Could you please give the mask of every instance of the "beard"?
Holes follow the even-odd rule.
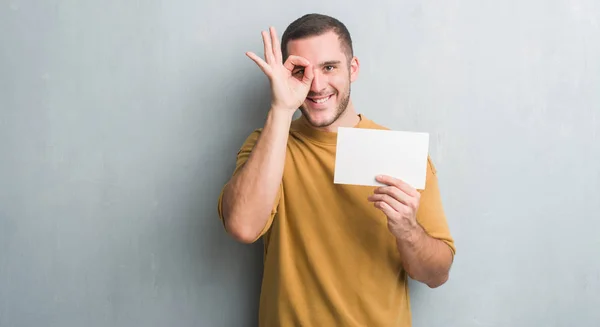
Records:
[[[339,103],[335,109],[333,116],[324,121],[318,122],[314,121],[311,117],[309,111],[304,103],[299,109],[311,126],[315,127],[320,128],[329,126],[338,120],[341,115],[345,112],[348,106],[350,98],[350,85],[347,86],[347,92],[343,93],[336,93],[336,98],[339,99]],[[313,96],[312,92],[309,96]]]

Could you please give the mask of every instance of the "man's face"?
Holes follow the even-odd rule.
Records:
[[[358,72],[358,60],[354,58],[349,62],[337,36],[334,32],[329,32],[322,35],[288,42],[287,49],[289,54],[306,58],[313,65],[314,75],[310,90],[303,105],[299,108],[310,124],[316,127],[326,127],[332,124],[343,114],[347,107],[350,99],[350,84],[356,79]],[[302,77],[302,67],[297,67],[292,73],[299,71],[298,78]]]

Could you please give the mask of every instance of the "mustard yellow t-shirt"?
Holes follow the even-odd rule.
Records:
[[[411,327],[411,316],[406,272],[402,269],[402,259],[398,252],[394,236],[388,230],[386,216],[366,198],[373,193],[374,187],[333,184],[337,134],[315,130],[302,117],[291,122],[283,179],[271,217],[260,236],[264,238],[264,270],[260,301],[259,327],[292,326],[342,327],[375,326]],[[443,240],[455,252],[454,242],[449,230],[442,205],[435,168],[428,158],[426,187],[421,193],[421,204],[416,218],[430,236]],[[235,175],[247,159],[261,131],[259,128],[249,136],[238,153]],[[359,114],[361,119],[355,128],[388,129]],[[218,202],[218,215],[222,218],[222,192]]]

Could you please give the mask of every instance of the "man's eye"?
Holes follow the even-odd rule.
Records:
[[[334,66],[326,66],[326,68],[325,66],[326,70],[330,71],[334,69]]]
[[[303,74],[304,72],[304,70],[302,69],[296,71],[295,70],[294,75],[300,74]]]

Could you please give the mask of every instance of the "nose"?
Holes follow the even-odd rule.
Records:
[[[318,68],[314,70],[314,75],[313,80],[311,84],[311,88],[310,91],[314,93],[318,93],[325,89],[326,87],[326,78]]]

